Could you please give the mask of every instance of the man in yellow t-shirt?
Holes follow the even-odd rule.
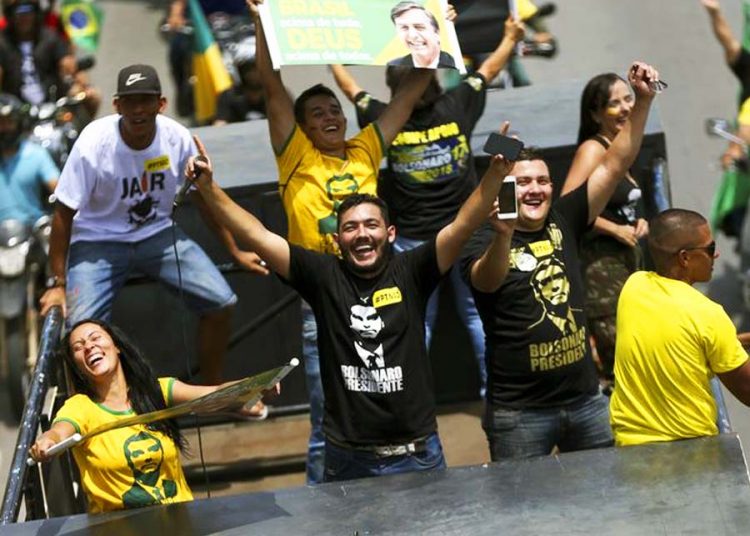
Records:
[[[669,209],[650,221],[649,248],[657,272],[637,272],[630,277],[623,288],[618,301],[615,365],[615,386],[610,405],[611,419],[616,445],[621,446],[713,435],[717,434],[717,408],[709,383],[714,373],[743,404],[750,405],[750,366],[747,355],[738,340],[735,327],[723,308],[692,287],[695,282],[709,282],[717,252],[708,223],[699,213],[681,209]]]
[[[399,87],[381,117],[351,139],[346,139],[346,120],[339,101],[333,91],[320,83],[304,91],[293,103],[284,86],[279,72],[273,69],[257,7],[264,0],[246,0],[256,26],[256,61],[265,96],[270,138],[279,171],[279,190],[287,217],[289,242],[315,251],[338,254],[335,238],[337,209],[343,199],[354,193],[376,194],[379,166],[385,149],[396,137],[424,92],[433,74],[432,69],[413,70]],[[309,305],[302,302],[303,351],[310,405],[311,434],[308,447],[307,482],[312,485],[323,481],[323,392],[321,383],[315,318]]]

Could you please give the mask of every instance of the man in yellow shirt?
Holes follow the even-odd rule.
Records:
[[[626,282],[618,301],[615,371],[616,383],[610,406],[611,419],[616,445],[621,446],[713,435],[717,434],[717,408],[709,383],[714,374],[744,405],[750,405],[750,364],[746,353],[738,340],[735,327],[723,308],[692,287],[695,282],[709,282],[718,253],[707,221],[699,213],[681,209],[669,209],[651,220],[648,244],[657,272],[636,271]]]
[[[433,70],[413,70],[406,78],[379,119],[352,138],[346,139],[346,119],[336,95],[322,83],[305,90],[293,103],[284,86],[279,72],[273,70],[257,6],[264,0],[246,0],[256,27],[256,50],[257,66],[263,86],[270,137],[279,172],[279,191],[287,217],[289,242],[317,252],[339,254],[335,238],[338,207],[345,198],[353,194],[376,194],[378,170],[385,148],[390,145],[409,117],[432,77]],[[308,449],[307,482],[313,484],[322,482],[324,438],[322,428],[324,396],[321,382],[315,318],[309,304],[302,302],[303,351],[310,405],[311,433]]]

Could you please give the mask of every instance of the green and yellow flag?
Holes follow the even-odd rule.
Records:
[[[65,30],[73,43],[79,48],[87,52],[94,52],[98,49],[100,31],[103,19],[103,13],[100,7],[92,0],[62,0],[60,7],[62,22]]]
[[[198,0],[189,0],[189,6],[193,27],[193,56],[192,65],[195,78],[194,93],[195,117],[197,122],[201,123],[209,120],[215,115],[217,95],[232,86],[232,80],[222,61],[220,50],[214,39]]]

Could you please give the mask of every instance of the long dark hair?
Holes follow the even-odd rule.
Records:
[[[88,395],[93,400],[97,400],[97,394],[89,380],[75,363],[70,338],[73,331],[78,327],[87,323],[95,324],[107,332],[112,339],[119,353],[119,357],[127,385],[129,401],[134,412],[140,414],[165,409],[166,405],[159,383],[151,367],[137,346],[118,328],[103,321],[94,319],[84,319],[76,323],[66,334],[62,342],[61,349],[62,354],[70,369],[74,387],[77,393]],[[168,436],[181,451],[186,448],[186,441],[182,435],[175,419],[167,419],[148,424],[149,429],[160,432]]]
[[[593,114],[605,108],[610,98],[610,92],[612,87],[618,80],[625,82],[621,77],[614,73],[605,73],[593,77],[586,85],[581,96],[580,111],[580,119],[577,144],[579,145],[599,133],[601,125],[594,120]]]

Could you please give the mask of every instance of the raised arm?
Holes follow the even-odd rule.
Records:
[[[269,272],[261,258],[256,253],[242,250],[237,244],[229,230],[227,229],[216,220],[200,194],[192,194],[191,199],[198,208],[203,219],[218,237],[234,260],[236,264],[245,270],[263,275],[267,275]]]
[[[576,189],[590,177],[599,164],[602,162],[607,150],[602,144],[592,140],[586,140],[577,149],[561,191],[562,196]]]
[[[730,27],[728,23],[721,12],[719,0],[700,0],[705,8],[710,18],[711,26],[715,36],[724,50],[725,57],[727,64],[733,65],[739,56],[741,49],[741,44],[733,35]]]
[[[497,75],[505,66],[514,52],[516,44],[523,39],[525,32],[523,22],[514,20],[510,15],[504,23],[504,33],[503,38],[496,49],[490,55],[480,66],[477,70],[484,78],[488,82],[494,79]]]
[[[256,252],[267,264],[274,271],[283,277],[288,279],[290,266],[290,250],[288,242],[283,238],[268,230],[257,218],[234,202],[213,180],[213,173],[210,159],[202,142],[196,137],[195,142],[200,154],[206,157],[206,161],[190,159],[186,173],[190,178],[194,177],[195,168],[200,168],[201,172],[197,180],[198,189],[207,207],[217,222],[229,231],[240,244]]]
[[[636,102],[631,113],[629,120],[618,134],[605,154],[603,159],[590,175],[588,187],[589,222],[593,222],[599,215],[614,192],[618,182],[624,177],[636,158],[640,148],[647,119],[651,104],[656,92],[649,84],[659,79],[658,72],[651,66],[641,62],[635,62],[631,67],[628,77],[630,83],[636,95]]]
[[[389,146],[400,131],[410,116],[415,106],[422,96],[430,81],[435,75],[434,69],[412,69],[410,73],[403,79],[389,103],[381,115],[376,121],[384,141],[385,146]]]
[[[607,151],[602,144],[592,140],[587,140],[580,145],[576,152],[561,192],[564,195],[577,188],[590,176],[604,157]],[[625,224],[621,225],[601,217],[596,217],[593,223],[593,227],[596,232],[609,236],[631,247],[635,245],[640,237],[637,226]],[[639,220],[639,225],[647,225],[645,220]]]
[[[345,95],[350,102],[354,104],[356,95],[363,91],[363,87],[359,86],[356,80],[351,74],[348,69],[341,65],[329,65],[330,69],[336,83],[339,88]]]
[[[257,6],[265,0],[245,0],[256,28],[256,63],[263,89],[271,141],[274,151],[279,152],[291,135],[295,126],[295,121],[293,107],[293,102],[283,84],[280,72],[273,69],[269,51]]]
[[[503,181],[512,168],[513,163],[507,160],[501,155],[495,155],[477,187],[461,207],[454,220],[439,231],[436,240],[437,259],[440,272],[444,273],[448,271],[457,258],[465,244],[477,228],[484,222],[491,210],[496,200]],[[503,133],[507,132],[509,125],[506,121],[503,127]]]
[[[480,258],[472,264],[470,274],[471,286],[484,293],[490,293],[495,291],[501,286],[508,274],[510,265],[510,248],[516,220],[498,220],[494,210],[490,215],[489,219],[495,233],[489,245]]]

